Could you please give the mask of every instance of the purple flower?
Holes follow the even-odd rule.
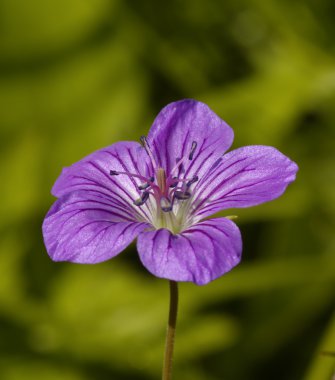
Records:
[[[247,146],[224,154],[233,142],[233,130],[203,103],[192,100],[183,100],[168,105],[158,115],[146,137],[141,138],[142,145],[136,142],[119,142],[95,152],[62,171],[52,190],[52,194],[58,198],[48,213],[43,224],[44,241],[51,258],[56,261],[68,261],[93,264],[113,258],[124,249],[138,236],[137,247],[142,264],[154,275],[176,281],[191,281],[199,285],[206,284],[232,269],[240,261],[242,248],[240,231],[233,221],[227,218],[203,219],[224,209],[249,207],[277,198],[284,192],[288,184],[294,180],[298,168],[296,164],[274,148],[266,146]]]

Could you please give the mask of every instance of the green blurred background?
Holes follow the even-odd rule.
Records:
[[[253,144],[273,145],[297,162],[300,168],[297,180],[279,200],[247,210],[228,210],[226,214],[238,214],[244,241],[244,259],[240,266],[224,277],[204,287],[187,284],[180,285],[180,310],[175,359],[175,379],[190,380],[330,380],[335,369],[335,357],[319,354],[325,350],[335,352],[335,236],[334,232],[335,196],[335,26],[334,22],[335,6],[332,0],[299,1],[261,0],[212,1],[202,0],[139,1],[95,0],[1,0],[0,5],[0,179],[0,380],[20,380],[159,379],[168,307],[168,283],[152,276],[141,266],[134,245],[113,261],[91,266],[50,262],[44,247],[41,234],[41,222],[53,200],[50,190],[61,169],[95,150],[120,140],[137,139],[148,131],[155,115],[169,102],[188,97],[204,101],[235,129],[234,147]]]

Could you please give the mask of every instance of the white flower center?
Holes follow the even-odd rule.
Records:
[[[147,178],[140,175],[126,172],[120,172],[113,170],[109,171],[111,175],[125,174],[133,178],[138,178],[144,182],[136,186],[142,191],[141,195],[138,199],[134,200],[134,204],[139,207],[147,205],[151,215],[151,224],[157,229],[164,228],[168,229],[175,234],[179,233],[194,223],[191,214],[191,186],[198,181],[198,177],[194,176],[191,178],[179,178],[173,175],[174,172],[178,172],[182,164],[187,160],[192,160],[197,146],[197,142],[193,141],[188,155],[180,159],[171,171],[168,176],[163,168],[157,166],[150,148],[145,137],[141,137],[141,141],[145,149],[153,164],[155,172],[153,177]]]

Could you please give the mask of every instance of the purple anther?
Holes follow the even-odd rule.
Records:
[[[144,190],[151,186],[151,185],[154,181],[154,177],[150,177],[150,179],[146,182],[138,186],[139,191],[140,190]]]
[[[173,181],[170,185],[169,187],[171,188],[175,188],[177,186],[178,182],[178,178],[177,177],[173,177],[172,181],[173,179]]]
[[[170,212],[172,209],[172,204],[169,199],[165,197],[161,197],[160,202],[160,204],[162,211],[166,212]]]
[[[190,187],[193,183],[197,182],[199,178],[197,178],[199,177],[195,175],[193,178],[186,183],[186,187]]]
[[[133,202],[136,206],[141,206],[146,202],[149,197],[149,192],[146,191],[144,192],[143,193],[140,198],[139,198]]]
[[[191,193],[187,191],[177,191],[174,193],[175,197],[176,198],[180,200],[186,200],[190,198],[191,197]]]
[[[196,149],[197,147],[197,142],[195,141],[192,142],[191,150],[189,154],[189,160],[192,160]]]

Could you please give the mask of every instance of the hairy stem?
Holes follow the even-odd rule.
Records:
[[[163,368],[162,380],[172,380],[172,365],[174,345],[176,325],[177,320],[178,300],[178,284],[174,281],[170,281],[170,303],[168,324],[167,331]]]

